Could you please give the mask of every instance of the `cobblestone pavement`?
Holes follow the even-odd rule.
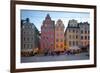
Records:
[[[42,62],[55,61],[63,61],[76,60],[85,60],[89,59],[88,53],[79,53],[81,54],[69,55],[62,55],[56,56],[58,55],[52,56],[39,56],[25,57],[21,57],[21,63],[34,62]]]

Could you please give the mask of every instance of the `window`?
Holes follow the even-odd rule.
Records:
[[[81,30],[81,34],[83,34],[83,30]]]
[[[33,40],[33,37],[30,39]]]
[[[89,35],[89,31],[88,29],[88,33]]]
[[[75,31],[76,30],[73,30],[73,34]]]
[[[22,33],[25,34],[25,32]]]
[[[88,37],[88,41],[90,39],[89,35]]]
[[[83,40],[83,36],[81,36],[82,41]]]
[[[87,38],[87,36],[85,36],[85,41]]]
[[[85,31],[85,35],[87,33],[86,29]]]
[[[76,39],[78,39],[78,35],[76,35]]]
[[[51,48],[53,45],[54,44],[51,44]]]
[[[34,34],[34,30],[33,32],[30,33],[33,34]]]
[[[27,41],[29,41],[29,38],[27,38]]]
[[[24,40],[25,42],[25,38],[24,36]]]

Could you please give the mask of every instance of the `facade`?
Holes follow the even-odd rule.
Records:
[[[72,19],[73,20],[69,20],[68,26],[65,31],[65,42],[68,44],[69,48],[76,47],[78,47],[80,44],[80,29],[78,24],[76,20]]]
[[[41,27],[41,49],[44,50],[42,51],[46,53],[50,53],[54,50],[55,46],[54,42],[55,40],[54,41],[55,37],[55,23],[52,19],[51,21],[51,18],[48,13],[47,16],[46,15],[44,22],[43,20],[43,25]]]
[[[75,48],[73,49],[77,48],[81,48],[89,46],[89,36],[90,38],[89,31],[89,24],[90,23],[86,22],[81,23],[83,22],[79,23],[75,20],[73,19],[71,20],[69,20],[68,26],[65,31],[65,43],[67,43],[69,47],[69,49],[72,48],[70,49]]]
[[[79,23],[80,31],[80,47],[85,47],[89,46],[90,34],[89,36],[90,32],[90,29],[89,31],[90,27],[90,26],[88,22],[83,22],[85,23]]]
[[[37,28],[36,28],[34,24],[29,21],[29,18],[25,19],[27,20],[21,20],[21,55],[24,56],[29,56],[33,55],[35,50],[39,49],[39,32]]]
[[[56,24],[55,27],[55,50],[53,51],[57,52],[60,51],[58,52],[63,52],[64,50],[64,25],[61,19],[59,19]]]

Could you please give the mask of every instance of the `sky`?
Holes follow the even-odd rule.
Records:
[[[68,21],[72,19],[74,19],[78,21],[79,22],[89,22],[90,24],[90,13],[86,12],[69,12],[65,11],[67,12],[61,11],[46,11],[32,10],[21,10],[21,19],[22,19],[26,20],[24,19],[29,18],[31,23],[32,23],[36,26],[39,31],[41,31],[41,26],[43,22],[43,21],[48,13],[53,21],[54,20],[56,24],[56,22],[59,18],[60,19],[62,20],[64,25],[65,25],[65,30],[68,24]]]

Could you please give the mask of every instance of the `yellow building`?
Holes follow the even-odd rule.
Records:
[[[64,25],[61,19],[59,19],[56,24],[55,27],[55,47],[54,51],[56,51],[63,52],[64,50],[64,46],[65,48],[64,43]]]
[[[65,31],[65,44],[66,42],[69,46],[69,49],[71,47],[75,47],[79,46],[80,42],[80,29],[78,25],[77,20],[71,19],[73,20],[69,20],[68,26]]]

